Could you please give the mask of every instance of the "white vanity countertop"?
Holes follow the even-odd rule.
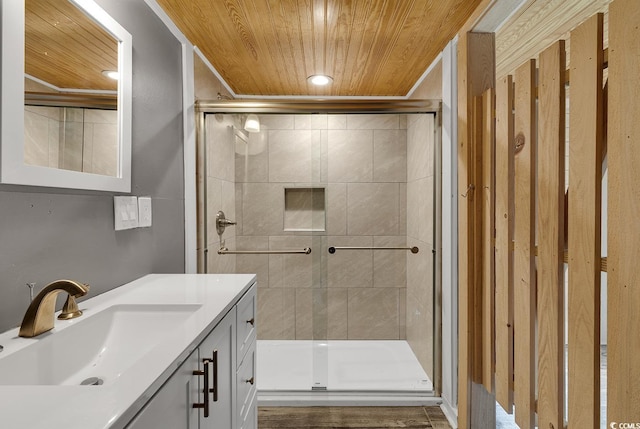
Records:
[[[4,346],[4,351],[0,353],[0,366],[3,358],[49,335],[53,335],[76,323],[113,305],[127,304],[197,304],[202,306],[182,323],[169,331],[158,345],[139,363],[124,371],[116,382],[99,386],[72,386],[32,385],[16,386],[0,385],[0,427],[10,429],[38,429],[43,428],[88,429],[123,428],[198,345],[255,281],[255,275],[229,274],[151,274],[97,296],[78,303],[84,314],[79,318],[68,321],[56,320],[54,330],[35,338],[18,338],[18,327],[0,334],[0,344]]]

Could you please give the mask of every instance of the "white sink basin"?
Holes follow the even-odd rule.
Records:
[[[166,333],[177,327],[201,306],[185,304],[183,305],[114,305],[86,318],[75,319],[72,325],[58,331],[42,334],[35,343],[4,357],[0,356],[0,385],[80,385],[84,380],[97,378],[102,381],[97,384],[111,384],[127,369],[144,357],[157,345],[161,342]]]

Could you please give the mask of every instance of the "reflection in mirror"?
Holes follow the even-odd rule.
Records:
[[[24,160],[26,164],[104,175],[116,177],[118,164],[117,126],[117,112],[112,110],[103,110],[65,107],[25,106],[25,133]]]
[[[0,183],[6,184],[121,192],[131,192],[132,35],[93,0],[1,0],[0,5],[0,17],[2,33],[0,88],[1,99],[0,118]],[[34,33],[38,43],[46,41],[46,45],[24,47],[27,38],[26,21],[32,21],[32,9],[40,10],[40,33]],[[39,122],[43,129],[26,131],[27,141],[36,134],[44,138],[36,148],[25,148],[25,115],[28,122]],[[109,81],[101,72],[117,68],[118,81]],[[115,144],[101,145],[102,138],[116,134]],[[58,59],[57,63],[44,63],[38,67],[37,54],[42,61]],[[82,139],[70,140],[66,137],[82,134]],[[73,118],[73,124],[66,124],[65,119]],[[41,108],[59,106],[58,110]],[[91,72],[83,67],[92,64]],[[73,149],[82,152],[70,154]],[[66,109],[79,108],[80,112]],[[47,7],[54,8],[43,12]]]
[[[117,81],[107,76],[106,71],[118,71],[118,41],[91,18],[69,1],[51,0],[25,0],[25,97],[24,162],[30,165],[54,168],[118,177],[118,149]]]

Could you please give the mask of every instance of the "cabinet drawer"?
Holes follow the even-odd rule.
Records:
[[[237,349],[237,362],[241,363],[249,347],[256,339],[256,286],[254,285],[246,293],[237,304],[237,339],[236,343]]]
[[[251,408],[255,407],[254,398],[256,391],[257,382],[256,377],[256,342],[254,341],[249,346],[247,353],[238,370],[236,379],[237,385],[236,393],[237,395],[237,422],[243,422],[251,412]]]

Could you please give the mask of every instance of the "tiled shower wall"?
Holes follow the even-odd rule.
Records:
[[[431,368],[433,296],[432,254],[433,230],[433,115],[379,115],[260,115],[262,132],[248,135],[248,146],[234,135],[233,125],[240,127],[243,117],[228,115],[207,115],[207,150],[208,248],[208,272],[258,273],[259,339],[407,339],[426,369]],[[287,217],[308,215],[308,231],[290,230],[285,223],[285,193],[286,189],[323,188],[325,202],[318,204],[319,192],[314,193],[308,207],[296,205],[300,213],[287,213]],[[215,213],[221,209],[239,225],[227,228],[223,238],[228,249],[247,250],[312,249],[311,255],[217,255],[219,240],[215,232]],[[395,250],[338,250],[333,256],[326,251],[329,246],[408,246],[420,246],[419,254]],[[323,204],[325,211],[322,223],[316,220]]]
[[[236,249],[236,227],[232,226],[226,228],[221,242],[216,230],[216,213],[222,209],[227,219],[236,220],[235,185],[235,161],[234,128],[239,126],[236,116],[230,115],[217,114],[213,115],[206,115],[205,124],[206,139],[205,158],[207,164],[206,169],[206,217],[207,221],[206,248],[207,268],[206,273],[236,273],[236,255],[218,255],[217,250],[223,245],[230,249]]]
[[[408,155],[407,172],[407,241],[409,246],[418,246],[421,251],[417,254],[408,254],[407,259],[407,340],[418,359],[429,376],[433,376],[433,339],[434,327],[433,323],[434,301],[434,269],[432,249],[434,249],[434,201],[435,189],[434,185],[435,173],[434,162],[435,144],[434,116],[422,114],[408,115],[407,136]]]
[[[111,176],[116,176],[118,169],[117,111],[90,109],[35,106],[25,106],[25,162],[29,164]]]

